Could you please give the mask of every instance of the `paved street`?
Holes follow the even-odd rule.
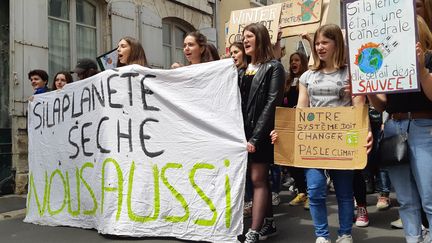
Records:
[[[67,243],[84,242],[139,242],[152,243],[187,242],[174,239],[160,238],[128,238],[113,236],[106,236],[98,234],[95,230],[90,230],[68,227],[57,227],[41,226],[22,222],[24,211],[18,209],[25,207],[25,199],[21,197],[8,196],[0,198],[0,219],[0,242],[11,243],[56,243],[63,242]],[[293,207],[288,205],[289,200],[293,197],[285,190],[282,194],[282,201],[281,205],[275,208],[275,216],[279,234],[263,242],[274,243],[293,243],[314,242],[313,230],[312,223],[309,212],[300,207]],[[393,207],[386,211],[377,211],[375,207],[376,199],[376,194],[368,195],[370,226],[366,228],[353,227],[353,235],[355,242],[376,243],[374,242],[387,243],[404,243],[403,231],[398,229],[392,229],[389,224],[393,220],[397,219],[397,207]],[[335,202],[335,195],[329,194],[329,203],[330,206],[328,211],[331,234],[333,241],[336,237],[338,224],[337,217],[337,206]],[[250,223],[250,219],[245,219],[245,231]],[[391,203],[396,204],[394,197]]]

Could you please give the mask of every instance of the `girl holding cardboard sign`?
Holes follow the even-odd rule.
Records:
[[[364,105],[365,97],[352,97],[350,91],[348,69],[345,64],[345,52],[343,36],[340,27],[332,24],[320,26],[314,36],[314,46],[312,53],[315,61],[311,68],[300,77],[299,96],[297,107],[330,107],[360,105]],[[327,189],[326,178],[324,169],[305,169],[307,185],[307,189],[310,202],[310,212],[314,223],[316,239],[316,243],[326,243],[330,242],[328,224],[326,202],[326,197]],[[338,204],[339,221],[340,227],[338,231],[338,236],[337,243],[350,243],[354,241],[351,235],[353,220],[353,212],[354,208],[353,197],[353,170],[329,170],[329,173],[333,180]],[[369,131],[368,137],[367,150],[369,152],[372,146],[372,135]],[[276,133],[272,132],[272,142],[276,141],[277,137]]]

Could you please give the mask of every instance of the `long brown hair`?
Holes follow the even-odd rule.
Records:
[[[308,59],[306,55],[302,52],[296,51],[290,55],[289,61],[290,65],[289,71],[288,78],[285,83],[285,87],[284,91],[286,94],[291,87],[291,85],[296,77],[300,77],[304,72],[308,70]],[[292,59],[294,55],[298,55],[300,59],[300,67],[299,72],[298,74],[294,74],[291,67],[291,59]],[[296,87],[297,91],[299,87],[299,83],[297,83]]]
[[[236,47],[242,52],[243,56],[242,65],[236,68],[246,68],[248,64],[250,61],[250,57],[245,54],[245,51],[244,46],[242,42],[236,41],[238,42],[234,42],[230,45],[229,49],[231,52],[231,47]]]
[[[188,33],[187,33],[185,37],[189,36],[193,37],[200,48],[204,48],[204,51],[201,53],[200,62],[201,63],[209,62],[214,60],[211,55],[212,55],[208,49],[207,38],[205,35],[198,31],[193,31]]]
[[[319,59],[319,57],[317,53],[315,44],[318,37],[322,35],[327,38],[333,40],[335,43],[335,50],[333,54],[333,58],[334,68],[339,69],[345,67],[345,48],[343,36],[340,27],[334,24],[327,24],[317,28],[319,29],[315,32],[314,39],[314,47],[312,48],[312,52],[314,60],[311,70],[315,71],[324,68],[325,63]]]
[[[244,29],[242,34],[243,36],[245,31],[249,31],[253,33],[255,36],[255,49],[256,63],[264,63],[274,59],[274,55],[269,33],[265,26],[259,23],[253,23],[248,25],[244,28]]]
[[[57,88],[55,84],[57,76],[60,74],[63,74],[65,77],[67,85],[68,84],[73,82],[73,80],[72,76],[69,71],[61,71],[59,72],[58,72],[54,75],[54,79],[52,85],[52,89],[50,90],[57,90]]]
[[[139,64],[139,65],[147,67],[148,65],[144,49],[139,41],[132,37],[127,36],[122,38],[121,38],[119,42],[124,39],[130,46],[131,50],[126,64],[120,63],[119,59],[118,61],[117,59],[117,67],[126,66],[126,65],[135,64]]]

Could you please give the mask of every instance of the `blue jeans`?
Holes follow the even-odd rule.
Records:
[[[411,121],[408,140],[410,152],[410,164],[388,167],[389,175],[396,192],[397,199],[400,205],[399,213],[403,223],[405,236],[407,243],[422,242],[421,229],[421,207],[423,209],[429,222],[432,222],[432,178],[431,174],[432,170],[432,119],[415,119]],[[409,120],[388,120],[385,125],[385,138],[406,131],[408,126]]]
[[[377,191],[380,193],[386,193],[386,194],[390,193],[391,187],[391,182],[389,176],[389,174],[387,170],[382,168],[378,170],[376,181],[377,187]]]
[[[323,169],[305,169],[306,180],[307,184],[307,190],[310,202],[310,212],[313,220],[315,231],[315,235],[318,237],[322,237],[329,238],[328,221],[327,215],[326,200],[327,189],[326,178]],[[331,178],[332,178],[336,193],[338,203],[339,221],[340,227],[337,234],[341,236],[344,234],[351,235],[353,220],[353,212],[354,208],[353,195],[353,171],[347,170],[330,170],[329,173]]]
[[[270,174],[271,172],[271,192],[280,193],[281,189],[281,167],[278,165],[273,164],[272,166],[271,164],[271,169]]]

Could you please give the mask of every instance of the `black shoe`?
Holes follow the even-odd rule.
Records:
[[[270,237],[277,235],[277,230],[273,219],[264,218],[264,223],[260,231],[259,232],[259,240],[265,240],[269,238]]]

